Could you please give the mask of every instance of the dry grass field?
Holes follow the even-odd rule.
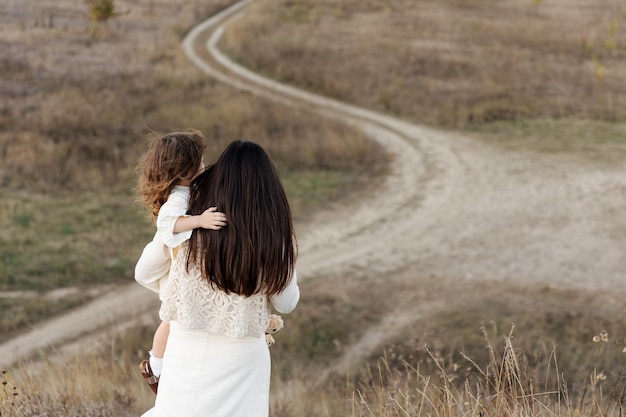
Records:
[[[254,140],[265,146],[276,160],[286,182],[297,219],[304,220],[310,210],[360,187],[385,167],[380,149],[361,133],[342,124],[313,119],[304,112],[269,103],[226,88],[199,73],[183,56],[179,43],[183,34],[192,24],[224,7],[229,1],[191,2],[182,7],[174,2],[116,2],[121,15],[93,32],[85,3],[45,1],[33,6],[15,2],[2,2],[0,38],[2,78],[0,82],[0,254],[0,307],[3,312],[0,322],[0,340],[4,340],[42,318],[79,304],[119,283],[132,281],[132,268],[144,244],[152,237],[153,225],[143,219],[146,212],[136,203],[134,166],[145,145],[145,137],[157,132],[196,128],[203,132],[208,141],[207,162],[213,160],[228,142],[239,137]],[[90,286],[90,293],[69,291],[42,297],[31,296],[62,288]],[[18,291],[28,291],[18,298]]]
[[[349,102],[427,124],[475,130],[500,143],[553,151],[618,146],[623,152],[626,114],[626,30],[626,7],[621,0],[552,0],[540,1],[526,0],[490,2],[479,0],[455,0],[429,1],[415,0],[273,1],[256,2],[253,11],[229,27],[222,48],[248,67],[282,81]],[[595,120],[590,124],[571,124],[578,119]]]
[[[441,223],[451,225],[442,236],[436,224],[423,230],[402,230],[403,235],[433,234],[431,240],[415,241],[415,254],[390,247],[388,263],[348,264],[302,282],[303,299],[272,347],[272,417],[329,416],[551,416],[623,416],[626,408],[626,313],[622,288],[608,286],[602,279],[619,277],[623,254],[604,271],[604,255],[620,251],[595,245],[624,241],[622,181],[610,182],[610,174],[623,175],[626,146],[626,6],[618,0],[510,0],[495,2],[472,0],[258,0],[228,28],[220,47],[239,63],[280,81],[407,120],[457,131],[460,153],[475,145],[481,158],[510,159],[469,168],[494,170],[495,174],[476,180],[499,205],[443,211]],[[63,311],[132,279],[132,265],[153,230],[135,201],[133,166],[148,133],[193,127],[205,132],[211,156],[235,136],[261,141],[276,159],[287,186],[300,228],[310,230],[318,212],[346,205],[373,192],[395,161],[357,129],[225,87],[195,69],[182,53],[179,42],[188,29],[232,1],[116,1],[122,15],[96,27],[87,19],[84,5],[67,0],[44,0],[31,7],[18,1],[0,0],[0,67],[4,73],[0,85],[0,147],[0,306],[2,313],[0,340],[19,334],[45,316]],[[0,416],[139,416],[154,399],[136,370],[156,323],[156,311],[128,329],[102,329],[104,339],[78,340],[70,359],[62,349],[41,350],[36,361],[5,370],[0,378]],[[577,260],[556,257],[583,240],[590,229],[599,237],[588,241],[588,256]],[[607,182],[616,195],[594,204],[584,194]],[[535,282],[531,274],[573,271],[572,275]],[[468,268],[478,268],[507,279],[474,279]],[[575,179],[581,179],[577,206],[566,212]],[[380,228],[392,228],[407,212],[389,213]],[[527,241],[511,237],[526,234],[539,240],[536,246],[507,248]],[[540,186],[523,194],[510,179]],[[495,193],[511,188],[503,204]],[[598,286],[574,285],[583,277]],[[450,196],[450,205],[470,201]],[[497,209],[513,213],[499,218]],[[519,260],[526,252],[535,259]]]
[[[619,1],[507,1],[486,3],[478,0],[447,0],[438,2],[401,0],[343,1],[339,2],[304,0],[293,2],[265,1],[255,4],[255,10],[229,28],[224,47],[249,66],[285,80],[341,98],[422,121],[462,126],[472,123],[545,117],[567,117],[618,120],[624,118],[624,43],[626,39],[623,28],[626,17],[623,3]]]

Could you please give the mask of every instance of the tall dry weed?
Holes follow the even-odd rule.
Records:
[[[469,416],[520,417],[525,416],[567,417],[574,416],[608,416],[619,417],[623,415],[625,404],[626,373],[624,367],[612,371],[615,378],[612,384],[606,384],[605,373],[591,369],[589,384],[583,393],[570,393],[567,382],[558,367],[556,346],[551,353],[549,369],[529,369],[523,353],[514,344],[513,330],[496,346],[487,331],[483,328],[486,344],[491,362],[481,365],[463,354],[466,360],[477,373],[473,377],[471,373],[459,380],[457,372],[458,366],[446,366],[442,358],[430,350],[426,349],[437,371],[429,375],[407,360],[403,360],[403,370],[391,365],[393,353],[389,351],[378,361],[375,370],[368,369],[362,383],[353,396],[351,416],[373,416],[382,417],[435,415],[452,417]],[[543,382],[535,377],[543,374],[546,378]]]

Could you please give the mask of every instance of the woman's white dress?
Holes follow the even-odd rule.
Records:
[[[141,284],[158,293],[159,286],[154,277],[163,277],[165,268],[171,267],[166,287],[159,288],[162,304],[160,311],[161,319],[170,321],[170,333],[167,343],[155,406],[142,416],[151,417],[267,417],[269,413],[270,355],[265,341],[264,332],[268,324],[271,307],[284,314],[292,311],[298,303],[300,294],[295,273],[289,285],[282,293],[269,297],[262,294],[246,297],[225,293],[209,286],[196,269],[192,268],[187,272],[185,267],[186,253],[186,244],[170,264],[171,252],[158,243],[152,242],[146,246],[135,270],[135,278]]]

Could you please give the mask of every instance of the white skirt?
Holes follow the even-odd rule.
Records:
[[[270,355],[263,335],[259,338],[234,338],[207,332],[187,329],[175,322],[171,322],[169,336],[163,362],[163,368],[154,407],[142,415],[146,417],[267,417],[269,413]]]

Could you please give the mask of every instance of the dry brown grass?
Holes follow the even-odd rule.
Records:
[[[536,118],[576,118],[621,121],[626,119],[626,88],[624,66],[626,55],[626,6],[619,0],[544,1],[512,1],[450,0],[438,1],[406,0],[278,1],[264,0],[257,3],[251,13],[230,27],[224,42],[226,50],[247,66],[281,80],[350,102],[429,124],[457,127],[494,121]]]
[[[626,371],[624,367],[613,374],[610,383],[604,374],[593,370],[586,385],[589,389],[588,397],[572,397],[568,387],[569,383],[561,373],[556,347],[549,351],[549,357],[545,368],[529,366],[524,353],[516,344],[512,330],[499,341],[495,341],[484,328],[485,348],[489,353],[489,361],[479,364],[465,354],[463,363],[446,364],[445,359],[424,347],[437,371],[432,373],[424,371],[409,360],[397,358],[395,352],[386,352],[373,368],[368,369],[358,389],[353,395],[351,416],[412,416],[431,415],[455,417],[460,416],[548,416],[552,417],[579,416],[621,416],[624,410],[624,389],[626,385]],[[402,363],[400,368],[392,366],[391,362]]]
[[[0,36],[0,44],[5,52],[0,58],[0,66],[3,70],[0,91],[5,98],[0,106],[0,145],[0,178],[4,187],[26,187],[30,190],[79,188],[86,189],[132,180],[132,168],[142,147],[142,137],[152,130],[161,132],[192,127],[203,131],[210,143],[209,159],[231,140],[244,137],[266,145],[279,165],[292,171],[318,169],[342,170],[376,165],[379,151],[358,132],[337,123],[322,122],[316,117],[250,97],[219,85],[194,68],[185,58],[179,45],[180,27],[189,28],[193,23],[232,2],[215,0],[211,2],[189,2],[183,7],[174,2],[141,1],[117,6],[130,13],[112,23],[107,36],[97,40],[88,37],[89,26],[83,6],[69,2],[42,2],[38,8],[14,5],[14,15],[6,16],[3,22],[10,30]]]
[[[330,290],[335,276],[324,280],[303,284],[306,296],[294,314],[285,317],[285,328],[275,335],[277,343],[272,346],[272,416],[378,416],[492,416],[496,417],[537,416],[563,417],[586,416],[620,417],[625,405],[626,371],[623,326],[624,314],[616,311],[612,301],[598,298],[584,292],[524,290],[502,284],[475,288],[454,286],[464,296],[459,305],[451,306],[445,311],[418,318],[393,340],[382,341],[379,350],[320,384],[313,383],[322,369],[343,353],[368,325],[378,320],[381,311],[371,308],[389,309],[373,302],[373,297],[385,289],[390,299],[395,298],[393,291],[402,291],[402,287],[385,283],[353,277],[340,292]],[[54,415],[89,415],[126,417],[139,414],[152,405],[153,397],[137,371],[137,363],[142,359],[154,326],[140,325],[129,332],[104,334],[99,347],[75,356],[61,366],[56,358],[2,375],[7,384],[0,388],[0,413],[18,417],[30,417],[47,413]],[[424,294],[414,302],[424,302],[432,296]],[[568,300],[571,312],[558,307]],[[499,299],[504,292],[512,296],[507,302]],[[590,314],[578,309],[582,305],[588,306]],[[512,316],[518,319],[514,327],[509,320]]]

